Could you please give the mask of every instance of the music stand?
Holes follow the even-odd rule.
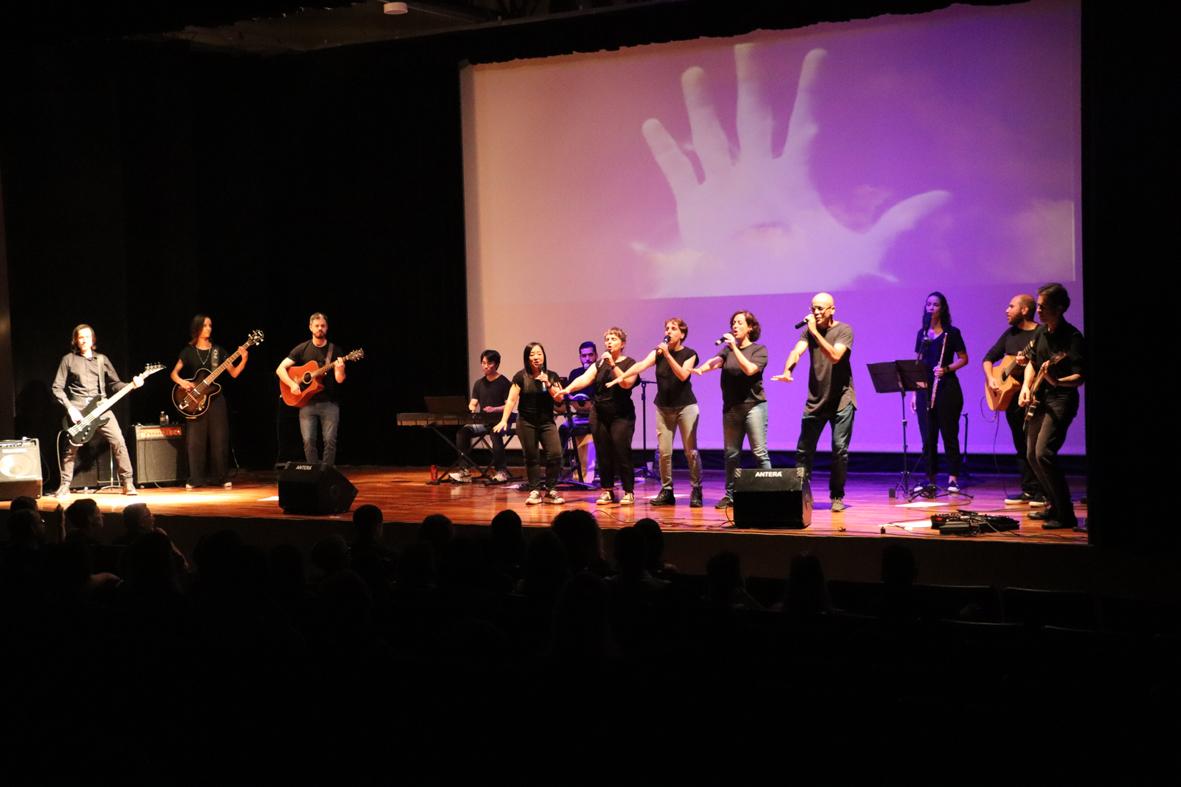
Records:
[[[659,478],[659,470],[652,470],[651,465],[648,459],[646,394],[647,386],[656,384],[656,380],[646,380],[640,377],[635,381],[641,388],[642,446],[641,451],[644,461],[636,473],[639,477],[646,479]]]
[[[911,475],[908,456],[908,422],[905,397],[907,392],[913,392],[926,385],[927,373],[926,364],[920,360],[897,360],[888,362],[868,363],[867,367],[876,392],[881,393],[898,393],[900,397],[902,444],[902,472],[899,481],[893,489],[901,489],[904,496],[911,496]]]

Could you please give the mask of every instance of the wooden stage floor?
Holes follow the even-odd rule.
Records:
[[[725,488],[721,471],[707,471],[704,489],[707,506],[695,510],[688,506],[689,481],[677,474],[677,506],[653,507],[647,501],[659,491],[659,481],[637,479],[635,506],[597,506],[594,502],[599,490],[562,490],[565,505],[525,506],[526,494],[516,489],[516,482],[500,485],[442,483],[429,486],[427,468],[344,467],[340,469],[359,490],[354,507],[371,502],[381,508],[388,523],[417,523],[428,513],[442,513],[461,525],[486,525],[496,513],[510,507],[518,512],[527,527],[544,527],[562,509],[579,508],[592,512],[604,529],[623,528],[646,516],[657,520],[665,531],[710,532],[752,532],[780,536],[863,538],[887,535],[948,540],[930,527],[930,514],[961,509],[1012,516],[1022,521],[1019,530],[983,536],[994,541],[1074,545],[1086,544],[1086,534],[1069,530],[1044,531],[1036,521],[1025,518],[1030,508],[1004,505],[1005,487],[1002,479],[986,478],[963,490],[975,497],[945,496],[936,500],[891,498],[888,492],[897,480],[897,474],[854,474],[847,483],[846,512],[832,513],[827,496],[827,477],[817,474],[814,487],[815,505],[811,527],[803,530],[742,531],[728,526],[727,513],[712,507]],[[183,487],[141,488],[139,497],[131,498],[112,490],[92,495],[105,512],[115,512],[131,502],[146,502],[157,515],[278,520],[349,521],[350,515],[305,517],[284,514],[280,509],[274,472],[239,474],[232,490],[202,489],[186,492]],[[42,498],[42,509],[56,508],[57,500]],[[1073,478],[1075,490],[1084,488],[1080,480]],[[1079,508],[1080,519],[1086,516],[1085,506]]]

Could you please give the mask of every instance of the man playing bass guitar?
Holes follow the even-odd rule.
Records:
[[[1025,366],[1024,380],[1018,401],[1021,406],[1028,407],[1034,402],[1034,380],[1040,374],[1042,378],[1036,392],[1036,405],[1028,417],[1027,430],[1027,457],[1046,494],[1047,506],[1044,510],[1030,514],[1030,519],[1041,520],[1044,529],[1077,528],[1077,521],[1065,475],[1058,462],[1058,453],[1065,441],[1067,431],[1078,411],[1080,398],[1078,389],[1085,381],[1085,347],[1082,333],[1062,317],[1070,304],[1070,297],[1062,284],[1050,283],[1038,289],[1037,312],[1042,322],[1029,363]]]
[[[323,389],[299,408],[299,420],[305,458],[308,463],[319,462],[318,443],[319,433],[322,433],[324,446],[323,461],[330,465],[335,463],[340,415],[336,395],[336,385],[344,383],[346,378],[345,364],[335,345],[327,340],[328,323],[325,314],[318,312],[311,315],[308,326],[312,338],[293,348],[276,369],[276,374],[282,383],[297,397],[302,391],[298,381],[292,379],[287,371],[293,367],[313,362],[319,367],[333,365],[332,374],[323,375]]]
[[[91,325],[81,324],[74,328],[71,341],[72,351],[61,358],[52,388],[55,398],[66,408],[71,422],[76,423],[83,419],[82,411],[93,398],[117,392],[128,384],[121,381],[109,359],[104,354],[94,352],[95,336]],[[105,416],[106,422],[98,429],[111,446],[124,494],[138,495],[133,478],[133,469],[124,437],[114,413],[109,411]],[[61,463],[61,480],[54,496],[63,497],[69,495],[78,447],[69,441]],[[136,376],[131,383],[136,388],[143,386],[143,376]]]

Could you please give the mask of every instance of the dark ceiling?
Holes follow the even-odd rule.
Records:
[[[182,40],[201,47],[266,55],[308,51],[349,45],[419,37],[468,29],[504,26],[557,17],[573,17],[642,6],[667,5],[681,0],[430,0],[406,0],[407,13],[395,15],[384,13],[384,0],[120,0],[107,1],[57,0],[51,3],[37,1],[9,4],[0,9],[0,41],[32,43],[86,42],[123,39],[155,41]]]

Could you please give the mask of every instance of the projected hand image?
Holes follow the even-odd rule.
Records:
[[[822,201],[810,170],[812,148],[820,129],[815,118],[815,85],[827,54],[823,49],[812,49],[804,58],[783,151],[775,156],[772,149],[773,112],[765,92],[770,77],[760,69],[754,44],[734,46],[737,75],[737,145],[732,149],[700,67],[691,67],[682,74],[682,87],[692,138],[692,148],[704,176],[699,182],[692,160],[656,117],[643,122],[642,133],[675,198],[681,246],[663,251],[641,243],[632,245],[653,264],[653,287],[657,296],[718,295],[844,289],[863,276],[891,277],[880,268],[885,252],[900,234],[909,230],[949,198],[948,191],[930,191],[899,200],[865,229],[853,230],[838,221]]]

